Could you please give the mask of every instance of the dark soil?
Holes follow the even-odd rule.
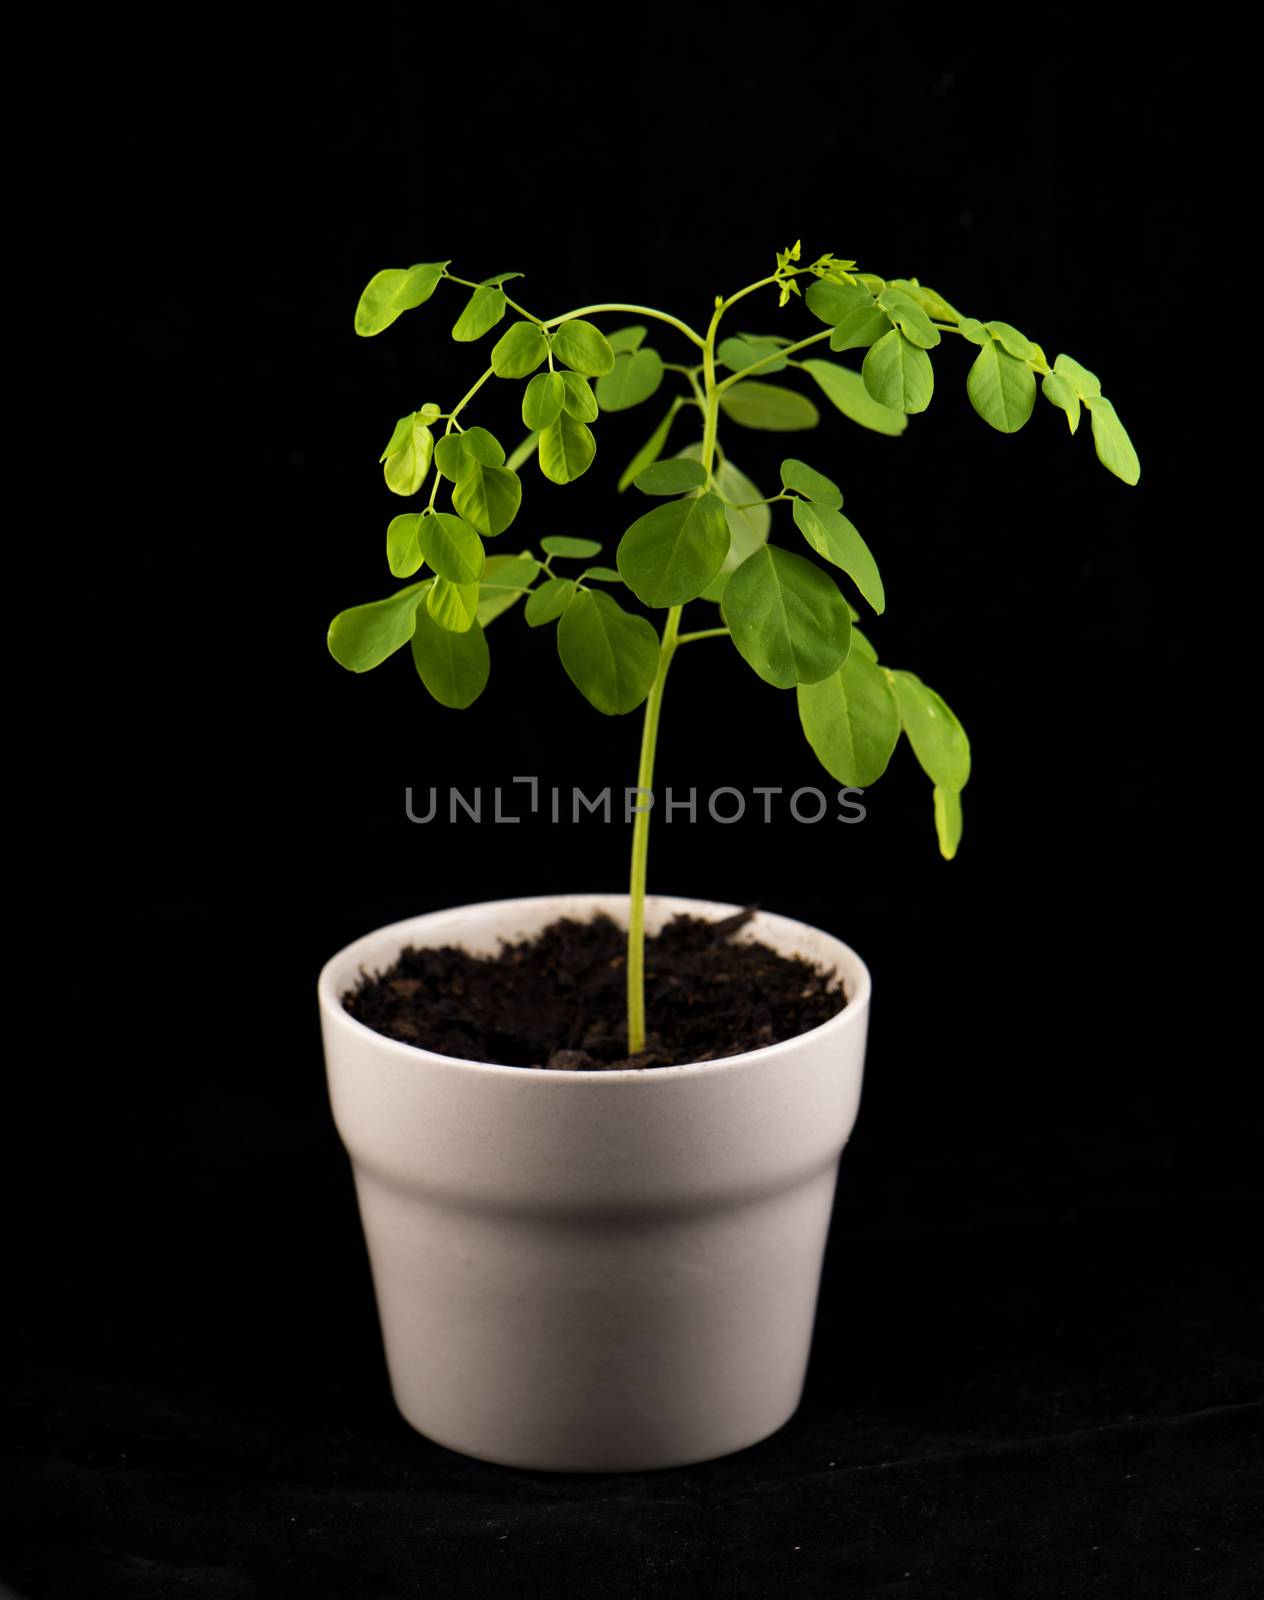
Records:
[[[694,1063],[735,1055],[788,1039],[822,1024],[846,1005],[838,979],[801,959],[784,957],[761,943],[734,942],[731,937],[755,913],[747,911],[718,922],[680,915],[646,943],[647,1049],[633,1057],[627,1055],[624,933],[608,918],[557,921],[532,940],[505,945],[497,957],[480,957],[458,948],[405,949],[389,972],[363,976],[342,1001],[350,1014],[378,1033],[440,1054],[489,1063],[581,1071]]]

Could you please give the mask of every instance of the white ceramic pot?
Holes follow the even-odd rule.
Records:
[[[789,1420],[801,1396],[840,1155],[859,1103],[870,988],[868,969],[849,947],[808,925],[760,911],[737,935],[826,966],[841,975],[850,1002],[832,1020],[792,1040],[714,1062],[663,1068],[584,1072],[506,1067],[440,1056],[378,1035],[348,1015],[339,1000],[361,972],[387,969],[405,945],[455,944],[489,955],[564,916],[582,919],[603,911],[626,927],[626,895],[567,895],[486,903],[438,912],[382,928],[341,950],[320,973],[319,996],[333,1114],[352,1161],[394,1396],[404,1417],[427,1437],[466,1455],[517,1467],[586,1472],[663,1468],[716,1458],[762,1440]],[[652,933],[678,912],[719,919],[740,908],[709,902],[652,896],[646,924]]]

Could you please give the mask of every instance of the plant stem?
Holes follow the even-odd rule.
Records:
[[[617,312],[646,317],[665,323],[677,329],[696,345],[702,347],[704,343],[703,337],[687,324],[671,315],[647,306],[624,303],[599,303],[585,306],[545,321],[540,324],[545,329],[553,328],[566,321],[592,314],[607,312]]]
[[[729,636],[730,630],[726,627],[718,627],[710,629],[702,630],[677,635],[676,643],[677,647],[692,642],[713,638]]]

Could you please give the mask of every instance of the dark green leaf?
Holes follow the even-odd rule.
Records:
[[[637,475],[633,482],[640,491],[648,495],[663,496],[681,495],[706,484],[707,475],[699,460],[675,458],[654,463]]]
[[[355,314],[355,333],[365,337],[376,335],[388,327],[405,311],[417,307],[430,298],[449,262],[417,264],[407,269],[385,269],[375,274],[361,295]]]
[[[491,355],[491,364],[497,376],[508,379],[522,379],[533,373],[547,357],[548,343],[540,328],[532,322],[518,321],[507,330],[493,348]]]
[[[338,663],[356,674],[372,669],[408,642],[412,636],[419,602],[430,586],[430,580],[408,586],[386,599],[349,608],[335,617],[328,630],[328,649]]]
[[[558,650],[563,666],[575,685],[598,710],[608,715],[625,714],[644,702],[657,675],[659,660],[659,641],[654,629],[646,619],[627,613],[604,591],[578,590],[558,623]]]
[[[928,687],[915,674],[897,670],[892,676],[899,703],[902,724],[920,764],[933,783],[952,792],[960,791],[968,781],[970,770],[970,752],[968,740],[960,723],[938,693]]]
[[[532,430],[539,431],[551,425],[561,413],[565,395],[565,388],[562,375],[556,372],[538,373],[525,388],[522,406],[523,423]]]
[[[549,578],[527,597],[524,614],[528,625],[534,628],[555,620],[565,611],[575,590],[574,580],[560,578]]]
[[[967,391],[972,404],[980,416],[998,431],[1009,434],[1017,431],[1029,420],[1035,401],[1035,377],[1027,363],[1009,354],[997,343],[992,341],[980,349],[967,377]]]
[[[898,700],[887,676],[854,644],[849,656],[837,672],[816,683],[797,686],[798,709],[804,734],[823,767],[841,784],[865,789],[883,775],[898,740],[901,726]]]
[[[480,696],[488,680],[490,666],[488,646],[482,628],[477,621],[465,631],[451,631],[439,625],[422,606],[417,613],[417,627],[412,639],[412,653],[416,669],[426,688],[437,702],[452,709],[465,709]]]
[[[839,511],[824,505],[795,500],[793,504],[794,521],[809,544],[819,554],[847,573],[877,614],[885,609],[884,587],[875,561],[865,542],[852,522]]]
[[[810,501],[839,510],[843,504],[843,493],[834,482],[802,461],[795,458],[788,458],[782,461],[780,470],[783,487],[805,495]]]
[[[700,595],[719,572],[729,547],[730,533],[722,504],[715,494],[708,493],[659,505],[632,523],[620,542],[617,557],[618,570],[624,582],[647,606],[663,607],[681,604]]]
[[[437,512],[420,518],[417,536],[424,559],[436,573],[458,584],[475,584],[484,570],[485,556],[481,541],[473,529],[459,517],[449,513]]]
[[[597,380],[596,397],[602,410],[612,412],[630,408],[650,398],[660,387],[663,377],[663,363],[657,351],[647,347],[634,352],[617,354],[611,371]]]
[[[590,429],[563,410],[554,422],[540,431],[538,443],[539,465],[544,476],[556,484],[566,484],[580,477],[590,467],[595,455],[595,440]]]
[[[606,338],[594,325],[581,319],[572,319],[559,325],[553,335],[553,350],[555,358],[574,371],[588,377],[598,377],[610,372],[614,366],[615,354]]]
[[[720,406],[732,421],[749,428],[770,431],[794,431],[815,427],[819,421],[819,411],[810,399],[790,389],[754,380],[745,380],[721,394]]]
[[[871,430],[890,436],[899,436],[908,428],[907,417],[901,412],[880,405],[870,394],[860,374],[839,364],[822,359],[810,359],[801,363],[831,402],[851,420]]]
[[[923,412],[930,403],[933,390],[933,369],[925,350],[909,341],[898,328],[894,328],[868,350],[862,366],[862,377],[871,397],[881,405],[910,414]]]
[[[738,650],[761,678],[779,688],[820,681],[835,672],[847,658],[851,626],[848,605],[833,580],[807,560],[766,544],[746,559],[729,578],[722,600],[722,613]]]

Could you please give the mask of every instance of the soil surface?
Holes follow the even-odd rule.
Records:
[[[783,956],[764,945],[731,938],[755,913],[751,909],[715,923],[682,914],[646,941],[647,1048],[629,1058],[626,1033],[625,934],[610,918],[556,921],[531,940],[505,945],[497,957],[479,957],[456,947],[406,948],[389,971],[364,975],[342,1001],[350,1015],[383,1035],[445,1055],[504,1065],[585,1071],[695,1063],[739,1054],[791,1038],[821,1024],[845,1007],[846,998],[838,978],[800,959]]]

